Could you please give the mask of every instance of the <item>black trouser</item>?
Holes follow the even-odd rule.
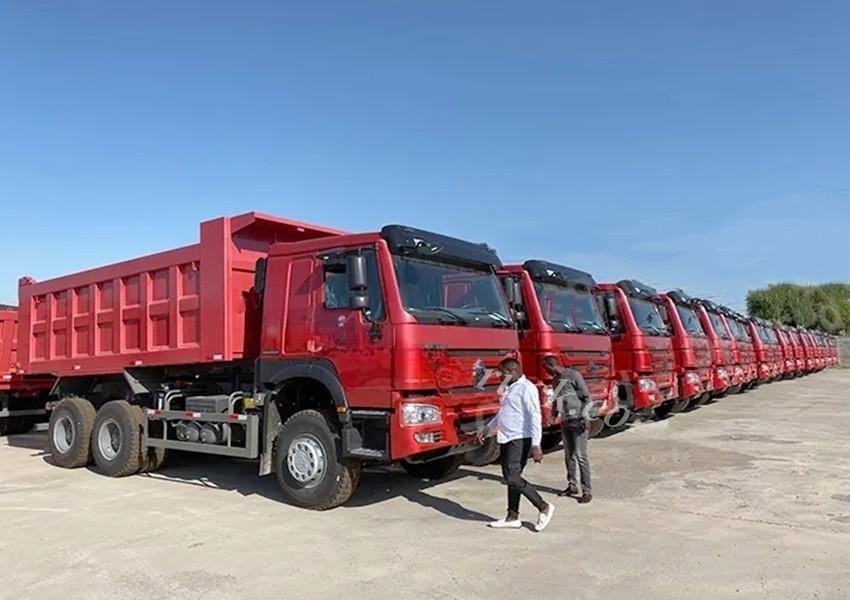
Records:
[[[508,517],[517,518],[519,514],[520,495],[524,496],[539,510],[545,510],[547,504],[532,485],[522,478],[522,472],[527,463],[531,447],[531,438],[525,438],[511,441],[501,445],[501,461],[503,477],[508,486]]]

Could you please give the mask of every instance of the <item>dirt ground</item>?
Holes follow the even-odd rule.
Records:
[[[850,598],[850,370],[833,370],[795,381],[779,382],[681,414],[590,442],[595,501],[585,506],[553,495],[565,482],[560,450],[525,472],[558,507],[553,523],[545,532],[489,530],[484,523],[504,513],[506,496],[496,467],[465,468],[449,481],[415,481],[396,468],[366,471],[358,491],[347,506],[320,514],[282,504],[274,478],[256,478],[254,463],[181,455],[160,473],[112,480],[87,469],[65,470],[50,465],[44,431],[0,439],[0,555],[4,560],[0,598],[184,598],[393,598],[589,598],[593,599]],[[537,515],[526,503],[522,517],[531,522]]]

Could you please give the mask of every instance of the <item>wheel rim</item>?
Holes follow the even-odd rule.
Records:
[[[102,456],[109,461],[114,460],[117,456],[121,449],[122,443],[122,437],[120,428],[116,420],[110,417],[104,420],[101,424],[98,431],[98,448]]]
[[[55,423],[53,431],[53,443],[55,448],[59,453],[63,454],[69,451],[74,441],[75,431],[74,424],[69,416],[63,415]]]
[[[317,438],[308,434],[304,434],[295,438],[290,445],[287,454],[287,465],[290,475],[299,483],[308,488],[316,486],[323,478],[326,472],[326,457],[324,448]]]

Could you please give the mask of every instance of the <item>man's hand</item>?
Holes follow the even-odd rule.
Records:
[[[491,433],[489,430],[486,430],[478,432],[476,437],[478,444],[483,445],[486,441],[491,435]]]
[[[540,446],[533,446],[531,449],[531,454],[534,462],[538,463],[542,462],[543,458],[543,453]]]

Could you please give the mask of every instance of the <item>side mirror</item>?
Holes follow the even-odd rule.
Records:
[[[368,308],[369,302],[368,295],[364,292],[360,292],[349,295],[349,308],[360,310]]]
[[[607,295],[604,299],[604,305],[606,312],[611,320],[616,319],[617,312],[617,304],[615,298]]]
[[[510,277],[505,280],[505,290],[508,302],[512,306],[521,304],[521,296],[520,283],[514,277]]]
[[[346,267],[348,278],[348,286],[350,291],[354,292],[367,290],[367,271],[366,260],[364,256],[359,254],[349,254],[347,257],[347,263]]]

